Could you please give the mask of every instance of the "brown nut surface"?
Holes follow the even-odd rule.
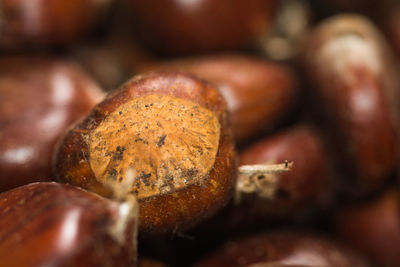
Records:
[[[278,1],[274,0],[222,0],[218,1],[210,0],[185,1],[173,0],[169,1],[157,0],[150,0],[146,1],[136,0],[128,0],[133,23],[135,27],[135,35],[141,39],[147,46],[160,53],[167,54],[179,54],[198,53],[210,51],[236,49],[248,44],[255,38],[262,33],[268,30]]]
[[[95,25],[101,15],[110,4],[112,0],[99,1],[97,0],[54,0],[50,1],[44,0],[0,0],[1,20],[0,46],[4,48],[16,48],[14,46],[46,44],[60,44],[69,43],[83,37],[85,33]]]
[[[303,61],[310,80],[313,86],[312,94],[314,98],[313,105],[316,109],[316,113],[322,114],[322,125],[332,140],[331,143],[342,172],[341,176],[345,177],[343,188],[353,195],[361,195],[376,190],[394,170],[398,152],[398,139],[396,131],[398,127],[398,80],[392,63],[389,49],[376,28],[365,18],[355,15],[341,15],[327,20],[311,33],[305,45]]]
[[[380,266],[391,267],[400,266],[400,195],[397,189],[390,188],[376,198],[366,202],[350,205],[341,209],[336,216],[336,228],[338,235],[350,245],[362,252],[368,257],[375,262],[376,266]]]
[[[51,59],[46,58],[4,57],[0,60],[0,186],[0,192],[22,185],[37,181],[51,181],[51,163],[55,145],[58,140],[67,127],[87,114],[102,97],[102,93],[94,82],[80,69],[74,65]]]
[[[56,155],[54,169],[58,180],[80,186],[106,196],[110,195],[109,185],[123,182],[130,176],[134,176],[130,191],[137,196],[140,206],[140,230],[147,232],[168,232],[184,229],[213,214],[227,202],[232,195],[236,174],[236,157],[225,101],[215,89],[205,82],[189,75],[177,73],[164,73],[160,72],[136,77],[108,95],[92,112],[85,120],[69,131],[60,145]]]
[[[197,267],[204,266],[211,267],[215,266],[222,267],[234,267],[245,266],[249,267],[264,266],[304,266],[327,267],[344,267],[369,266],[360,258],[350,250],[334,241],[329,239],[310,234],[290,232],[275,232],[277,233],[262,234],[244,239],[228,242],[221,248],[212,254],[207,256],[197,263]]]
[[[275,135],[262,139],[240,153],[240,165],[259,164],[274,164],[283,162],[286,160],[293,163],[290,171],[277,174],[268,174],[264,176],[253,177],[262,184],[265,180],[265,192],[255,192],[247,195],[243,191],[239,206],[244,206],[243,212],[247,212],[251,211],[258,216],[293,216],[297,213],[299,213],[319,207],[324,207],[329,203],[333,195],[333,190],[331,172],[331,165],[328,154],[321,139],[314,129],[306,125],[297,125],[297,126],[275,134]],[[245,179],[238,187],[245,188],[248,186]],[[250,216],[241,215],[245,218]]]
[[[135,266],[137,257],[136,244],[138,221],[138,207],[135,201],[121,203],[109,200],[92,193],[64,184],[42,182],[26,185],[0,194],[0,265],[9,267],[58,266],[80,266],[84,267],[95,266]]]
[[[189,58],[159,63],[143,69],[174,70],[185,71],[192,73],[204,79],[213,83],[224,97],[227,103],[231,116],[233,130],[236,142],[240,143],[248,140],[253,137],[258,136],[264,131],[273,129],[292,109],[297,98],[298,90],[296,78],[290,69],[281,64],[271,62],[254,57],[238,54],[224,54],[220,55]]]

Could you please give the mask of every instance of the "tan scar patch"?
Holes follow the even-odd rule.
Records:
[[[108,116],[90,135],[90,165],[98,180],[104,183],[122,182],[126,176],[127,169],[133,168],[134,174],[134,180],[131,191],[141,198],[150,197],[154,195],[170,193],[192,184],[204,181],[207,177],[214,164],[219,144],[220,132],[220,125],[217,117],[209,110],[197,104],[187,100],[165,95],[147,95],[132,100],[122,105]]]

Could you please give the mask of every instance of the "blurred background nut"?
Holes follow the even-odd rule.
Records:
[[[350,245],[364,253],[365,256],[373,260],[376,266],[394,267],[400,265],[400,195],[398,189],[393,187],[387,189],[382,193],[367,201],[352,204],[345,206],[338,210],[335,221],[336,230],[339,236]]]
[[[53,183],[42,182],[26,185],[0,194],[0,250],[1,266],[15,267],[44,266],[80,266],[84,267],[99,266],[135,266],[137,258],[137,247],[138,207],[135,199],[119,203],[68,185]]]
[[[297,125],[293,127],[277,133],[271,136],[263,138],[244,150],[240,154],[240,165],[259,164],[273,164],[288,161],[294,163],[290,171],[271,175],[273,177],[257,177],[260,179],[267,179],[272,178],[271,189],[271,196],[265,196],[258,196],[258,200],[254,199],[245,205],[247,211],[260,209],[256,212],[260,215],[275,217],[281,217],[294,216],[303,212],[317,208],[326,207],[332,200],[334,189],[333,185],[332,168],[330,158],[318,133],[311,127],[307,125]],[[242,202],[247,202],[244,198]],[[250,217],[241,215],[245,218]]]
[[[102,97],[102,93],[96,84],[77,66],[56,59],[36,57],[24,57],[0,57],[0,188],[0,192],[35,181],[48,181],[52,180],[51,161],[55,146],[60,137],[68,127],[86,115],[89,111]]]
[[[312,88],[310,90],[312,107],[315,115],[319,120],[320,127],[325,129],[325,135],[330,137],[331,150],[338,162],[339,177],[343,177],[343,185],[341,189],[349,194],[358,196],[375,191],[382,186],[389,176],[394,173],[398,158],[399,96],[399,82],[391,52],[378,30],[366,18],[356,15],[339,15],[323,22],[314,30],[310,34],[305,43],[305,48],[302,56],[303,64]]]
[[[277,5],[280,1],[274,0],[223,0],[219,1],[207,0],[189,0],[185,1],[177,0],[168,1],[158,0],[143,1],[139,0],[127,0],[130,9],[135,35],[148,47],[152,50],[162,54],[174,55],[179,54],[199,53],[222,50],[238,49],[248,45],[260,35],[269,29]]]
[[[248,177],[238,176],[234,200],[216,216],[199,227],[194,235],[206,238],[220,240],[221,236],[226,236],[230,237],[263,229],[272,225],[279,225],[296,222],[301,223],[309,221],[322,211],[326,212],[334,200],[335,187],[333,185],[332,166],[323,143],[317,132],[310,125],[300,124],[278,132],[270,136],[261,139],[239,153],[240,165],[263,164],[274,164],[289,161],[293,163],[289,171],[275,174],[258,174]]]
[[[280,231],[272,233],[262,234],[228,242],[218,250],[199,261],[195,266],[204,266],[211,267],[216,266],[221,267],[248,266],[246,267],[259,266],[274,266],[273,264],[293,266],[344,267],[344,266],[353,267],[369,266],[364,260],[357,255],[350,249],[331,239],[314,234],[310,234],[298,232],[289,232]]]
[[[13,49],[17,47],[45,45],[63,45],[74,42],[87,36],[89,30],[93,29],[102,17],[107,11],[113,0],[54,0],[50,1],[44,0],[0,0],[0,47],[8,49]]]
[[[252,56],[241,54],[221,54],[219,55],[187,58],[178,60],[164,61],[158,63],[154,63],[143,67],[143,71],[155,70],[184,71],[189,72],[214,84],[226,100],[231,116],[233,130],[236,142],[240,144],[260,136],[264,133],[275,129],[284,122],[290,112],[293,111],[298,99],[299,93],[298,82],[292,70],[283,64],[276,63]]]

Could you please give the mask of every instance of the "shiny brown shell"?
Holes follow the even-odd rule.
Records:
[[[81,69],[75,65],[64,61],[50,58],[34,57],[8,57],[0,58],[0,188],[0,192],[33,182],[52,180],[51,163],[56,144],[67,128],[88,114],[91,109],[102,99],[103,95],[96,83]]]
[[[183,1],[173,0],[169,1],[151,0],[147,1],[137,0],[127,0],[128,6],[134,27],[135,36],[146,44],[146,46],[160,53],[173,55],[174,54],[182,54],[199,53],[210,51],[236,49],[247,45],[254,39],[269,29],[277,5],[279,1],[273,0],[223,0],[217,1],[211,0]]]
[[[189,75],[177,73],[166,73],[160,72],[135,77],[116,90],[110,93],[92,112],[85,120],[69,131],[59,147],[55,159],[54,168],[57,180],[73,184],[106,196],[112,196],[110,186],[126,182],[129,177],[133,178],[129,192],[137,195],[140,206],[140,230],[147,232],[170,232],[186,228],[213,214],[227,202],[232,195],[236,175],[236,156],[225,101],[214,88],[205,82]]]
[[[339,15],[322,22],[315,30],[311,32],[307,39],[303,56],[303,63],[312,87],[310,92],[313,97],[312,105],[316,114],[321,117],[320,124],[324,127],[332,145],[332,150],[338,162],[340,177],[344,176],[342,190],[351,195],[364,195],[376,190],[382,185],[388,176],[394,172],[399,152],[399,143],[397,131],[399,122],[398,79],[388,46],[379,32],[372,23],[362,16],[354,15]]]
[[[130,204],[116,202],[72,186],[50,182],[42,182],[26,185],[0,194],[0,250],[1,266],[15,267],[20,266],[80,266],[84,267],[97,266],[132,266],[136,264],[137,252],[137,246],[136,242],[138,222],[137,211],[138,207],[136,202]]]

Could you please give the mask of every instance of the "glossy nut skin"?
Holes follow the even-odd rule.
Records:
[[[335,222],[338,235],[350,245],[362,252],[374,262],[378,266],[400,266],[400,203],[399,205],[400,194],[396,188],[389,188],[374,199],[361,203],[350,205],[339,210],[336,216]]]
[[[121,213],[124,204],[106,199],[92,193],[67,185],[50,182],[43,182],[26,185],[0,194],[0,249],[1,265],[11,267],[23,266],[27,267],[40,266],[80,266],[84,267],[95,266],[135,266],[136,258],[137,210],[131,214]],[[125,222],[119,236],[112,230],[121,220]]]
[[[179,189],[163,192],[156,186],[160,193],[149,196],[140,197],[146,190],[143,184],[131,193],[139,195],[138,199],[140,208],[140,231],[148,233],[159,233],[175,231],[187,228],[212,215],[228,201],[232,195],[236,176],[236,158],[230,126],[228,120],[228,114],[224,100],[215,89],[205,82],[187,74],[160,72],[135,77],[116,90],[108,94],[104,101],[97,105],[89,116],[69,132],[61,143],[55,156],[55,163],[54,168],[57,180],[80,186],[105,196],[110,195],[109,189],[94,172],[91,166],[93,158],[89,148],[88,136],[92,135],[107,118],[107,114],[112,114],[120,107],[131,101],[138,101],[144,98],[155,94],[162,98],[169,98],[173,101],[189,101],[211,112],[218,120],[220,125],[219,134],[219,142],[214,163],[208,174],[200,178],[198,183],[190,184]],[[151,154],[157,147],[149,147],[142,155]],[[140,138],[133,142],[133,147],[144,141]],[[135,177],[135,183],[140,183],[143,177]],[[166,177],[160,175],[162,182],[168,182]],[[133,170],[142,167],[132,163]],[[157,179],[159,179],[158,172],[162,167],[161,165],[157,167]],[[172,117],[178,114],[170,114],[166,109],[165,113]],[[166,140],[162,145],[168,145],[168,135]],[[125,141],[134,137],[126,136]],[[150,105],[146,105],[146,109],[151,109]],[[143,113],[138,112],[139,119]],[[175,160],[171,158],[166,162]],[[168,122],[166,127],[171,127]],[[156,116],[162,116],[158,112]],[[152,156],[154,162],[156,156]],[[149,135],[142,138],[149,138]],[[175,153],[172,149],[170,153]]]
[[[365,18],[355,15],[341,15],[329,19],[319,25],[309,36],[306,42],[302,60],[311,84],[313,88],[310,92],[313,98],[312,106],[316,107],[315,114],[319,114],[322,127],[324,127],[332,145],[332,150],[340,166],[341,176],[346,177],[342,189],[352,195],[363,195],[377,189],[394,170],[396,163],[398,151],[398,137],[396,132],[398,127],[398,80],[389,49],[376,28]]]
[[[294,163],[290,171],[276,174],[275,191],[271,198],[251,197],[248,198],[244,197],[242,202],[238,208],[242,214],[251,211],[258,217],[289,217],[300,213],[327,206],[331,201],[334,189],[333,188],[331,166],[328,153],[318,133],[311,127],[307,125],[298,125],[276,134],[265,138],[255,143],[240,153],[240,165],[261,164],[267,163],[272,164],[282,163],[286,160]],[[239,209],[242,205],[243,209]],[[245,218],[250,216],[242,216]]]
[[[364,261],[351,251],[334,241],[326,238],[311,234],[291,232],[275,232],[277,233],[261,234],[240,240],[232,241],[228,242],[221,248],[212,254],[204,258],[194,266],[199,267],[203,266],[212,267],[216,266],[220,267],[253,266],[310,266],[339,267],[350,266],[354,267],[359,266],[368,266]]]
[[[38,181],[48,181],[52,179],[51,165],[52,157],[56,143],[67,128],[73,123],[85,116],[102,97],[102,93],[95,83],[77,66],[62,61],[48,58],[30,57],[3,57],[0,61],[0,186],[0,192],[22,185]]]
[[[112,0],[101,1],[93,0],[51,0],[53,1],[41,0],[36,1],[28,0],[0,0],[0,10],[2,11],[0,41],[0,46],[4,48],[15,48],[15,46],[51,44],[64,44],[69,43],[81,38],[93,27],[110,4]]]
[[[274,0],[224,0],[220,1],[206,0],[201,0],[193,2],[174,0],[170,1],[156,0],[147,1],[135,0],[128,0],[131,15],[135,30],[135,36],[139,37],[146,45],[159,53],[171,55],[200,53],[209,51],[226,50],[236,49],[248,44],[253,39],[262,33],[268,30],[278,1]]]
[[[257,136],[266,131],[275,128],[278,123],[291,111],[297,99],[298,91],[296,78],[292,71],[286,66],[243,54],[223,54],[219,55],[187,58],[185,59],[168,61],[148,66],[144,70],[150,69],[187,71],[213,83],[224,97],[227,102],[228,108],[231,114],[231,118],[234,135],[237,143],[242,143]]]

